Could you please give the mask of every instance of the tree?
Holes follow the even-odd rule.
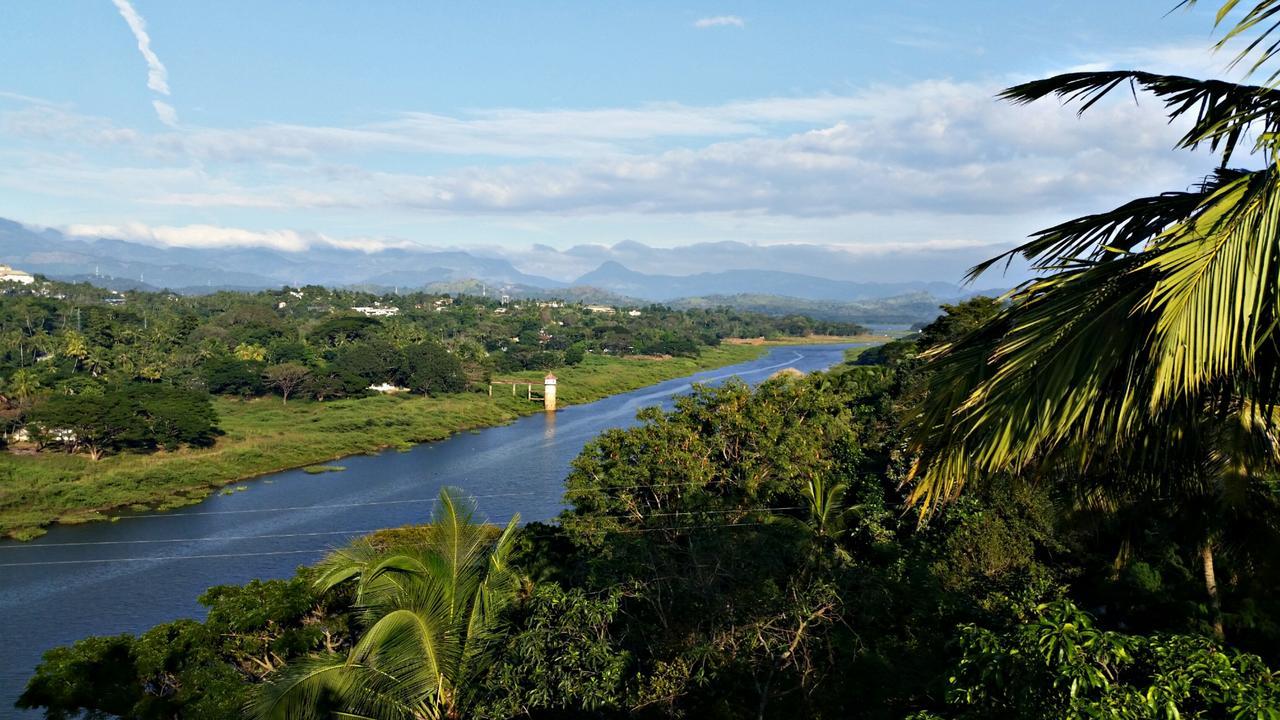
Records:
[[[1273,672],[1256,656],[1228,650],[1202,637],[1180,635],[1164,636],[1125,635],[1096,628],[1092,617],[1066,600],[1031,608],[1026,621],[999,633],[969,623],[960,629],[959,643],[963,654],[953,673],[948,700],[960,718],[1089,717],[1127,719],[1200,717],[1267,718],[1280,716],[1280,687]]]
[[[396,375],[404,361],[404,354],[388,343],[377,339],[351,341],[336,350],[331,367],[341,374],[356,376],[363,379],[363,387],[373,384],[380,384],[396,379]]]
[[[474,507],[453,488],[441,492],[424,544],[383,551],[369,542],[337,552],[324,562],[317,584],[323,591],[351,584],[367,625],[347,655],[325,654],[291,665],[283,674],[263,686],[253,709],[258,718],[322,718],[344,713],[348,716],[409,719],[467,717],[478,690],[475,683],[498,647],[504,625],[503,612],[515,597],[519,580],[507,561],[517,535],[518,517],[512,519],[503,531],[474,521]]]
[[[304,366],[297,363],[290,362],[268,367],[264,373],[264,377],[268,386],[276,389],[282,394],[282,403],[286,404],[290,394],[305,384],[310,377],[310,370]]]
[[[408,347],[404,353],[404,361],[399,378],[405,385],[417,392],[428,394],[461,392],[466,386],[466,379],[461,362],[442,346],[431,341]]]
[[[539,716],[539,711],[559,711],[558,716],[586,716],[590,713],[625,707],[625,682],[630,656],[610,638],[610,627],[616,620],[620,605],[618,591],[597,597],[578,590],[567,590],[554,583],[538,583],[527,601],[520,609],[519,630],[513,634],[503,651],[484,677],[485,695],[481,716],[492,718]]]
[[[33,435],[44,444],[61,444],[73,452],[83,448],[95,461],[107,454],[128,448],[150,450],[160,447],[173,450],[183,445],[204,446],[211,444],[218,433],[215,414],[206,395],[171,387],[151,385],[128,385],[109,388],[100,394],[54,395],[28,413],[28,425]]]
[[[264,362],[267,354],[267,349],[260,345],[248,343],[240,343],[234,348],[233,353],[236,359],[249,362]]]
[[[217,415],[207,394],[164,385],[134,383],[117,390],[131,407],[139,424],[139,431],[125,438],[134,449],[151,450],[158,447],[171,450],[184,446],[210,447],[221,432],[217,425]]]
[[[376,319],[357,315],[331,317],[322,322],[309,334],[309,340],[314,343],[323,347],[339,347],[346,344],[366,337],[381,325]]]
[[[137,636],[93,637],[47,652],[17,703],[20,708],[43,709],[48,718],[119,717],[131,720],[221,720],[242,716],[252,688],[248,683],[277,671],[280,665],[311,652],[340,644],[346,640],[348,606],[320,596],[313,588],[313,571],[304,568],[294,579],[253,581],[244,586],[215,586],[198,599],[209,610],[204,623],[185,619],[159,625]]]
[[[1219,155],[1220,166],[1193,189],[1137,199],[1112,210],[1072,220],[1040,232],[1010,254],[1021,254],[1044,274],[1012,292],[1010,302],[991,321],[930,354],[928,392],[916,419],[913,499],[925,512],[956,497],[965,485],[1008,472],[1055,477],[1081,497],[1109,504],[1154,493],[1177,504],[1188,522],[1200,515],[1199,554],[1210,604],[1218,603],[1213,555],[1220,536],[1259,499],[1275,498],[1268,479],[1278,466],[1276,408],[1280,396],[1280,202],[1280,103],[1273,88],[1130,71],[1074,72],[1009,88],[1003,97],[1021,104],[1052,96],[1081,103],[1082,113],[1122,86],[1149,92],[1164,102],[1169,118],[1192,120],[1179,145],[1187,149],[1206,147]],[[1278,28],[1268,24],[1280,2],[1264,0],[1227,32],[1224,43],[1254,28],[1264,33],[1239,56],[1258,68],[1274,57],[1277,46],[1262,41]],[[1241,138],[1256,133],[1255,151],[1268,162],[1258,171],[1229,168]],[[1003,256],[974,267],[971,277],[985,271]],[[1224,3],[1219,22],[1238,3]]]
[[[65,356],[73,359],[74,363],[74,369],[78,369],[83,361],[87,356],[89,352],[87,343],[83,335],[74,331],[67,331],[63,337],[63,347],[62,352]]]
[[[20,406],[27,406],[42,387],[38,373],[28,368],[22,368],[15,371],[10,377],[5,385],[6,393],[17,400]]]
[[[262,374],[258,369],[259,363],[242,361],[233,357],[223,356],[209,359],[204,365],[203,372],[206,386],[210,393],[247,396],[259,395],[262,391]]]
[[[54,395],[28,414],[28,426],[33,436],[43,444],[63,443],[72,453],[83,447],[95,462],[107,453],[123,447],[125,436],[139,431],[139,420],[117,392],[100,395],[73,396],[69,395]]]

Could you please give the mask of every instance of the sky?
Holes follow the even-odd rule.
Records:
[[[1157,102],[1118,98],[1081,117],[1052,101],[1012,108],[993,97],[1008,84],[1075,69],[1130,67],[1198,75],[1223,75],[1229,55],[1211,53],[1214,2],[1170,13],[1174,0],[926,0],[815,2],[490,2],[482,3],[120,0],[16,0],[5,5],[0,46],[0,217],[76,234],[197,247],[261,245],[299,253],[321,244],[375,251],[390,246],[417,245],[529,257],[532,249],[634,241],[665,248],[707,242],[825,245],[858,256],[896,259],[902,276],[927,265],[934,279],[957,280],[967,261],[1015,244],[1036,229],[1146,193],[1187,188],[1212,167],[1212,159],[1172,149],[1179,132],[1165,123]],[[923,262],[943,252],[955,262]]]

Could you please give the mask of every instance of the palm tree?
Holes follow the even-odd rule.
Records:
[[[927,354],[928,392],[917,416],[912,498],[924,514],[956,496],[966,484],[1003,472],[1054,473],[1082,493],[1124,498],[1154,487],[1197,513],[1191,498],[1227,499],[1272,494],[1262,485],[1280,463],[1276,409],[1280,393],[1280,89],[1133,71],[1072,73],[1009,88],[1002,97],[1021,104],[1056,95],[1087,110],[1117,88],[1147,91],[1163,101],[1169,119],[1192,118],[1191,128],[1178,143],[1183,149],[1208,148],[1219,157],[1219,167],[1192,189],[1134,200],[1110,211],[1079,218],[1040,232],[1007,255],[1022,254],[1042,275],[1011,292],[1008,306],[992,322]],[[1273,60],[1280,47],[1267,41],[1280,27],[1280,0],[1263,0],[1227,31],[1219,46],[1248,32],[1261,32],[1236,59],[1257,70]],[[1201,554],[1207,593],[1217,602],[1212,558],[1219,532],[1209,522],[1202,533]],[[1242,139],[1256,136],[1253,154],[1266,162],[1261,169],[1230,168]],[[1002,255],[972,269],[971,279],[1007,257]],[[1240,1],[1227,0],[1218,14],[1219,23]],[[1234,513],[1222,503],[1221,523]]]
[[[365,629],[345,658],[329,653],[295,665],[274,681],[264,685],[252,710],[258,718],[277,720],[331,717],[425,720],[462,718],[472,701],[475,675],[482,671],[504,629],[502,615],[518,589],[518,576],[507,562],[517,533],[518,516],[502,530],[473,521],[474,507],[455,489],[444,489],[440,496],[423,545],[382,551],[367,543],[336,552],[324,563],[317,585],[324,590],[351,583]]]
[[[63,334],[63,355],[67,356],[76,361],[72,368],[78,370],[81,364],[88,355],[88,343],[80,333],[72,331],[68,331]]]
[[[6,384],[7,394],[17,399],[21,406],[26,406],[42,387],[39,376],[34,370],[22,368],[17,370],[11,375]]]

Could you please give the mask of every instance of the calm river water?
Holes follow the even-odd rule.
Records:
[[[376,529],[426,520],[440,486],[456,485],[477,496],[482,517],[502,523],[518,511],[525,521],[550,520],[562,509],[562,486],[569,464],[587,442],[606,429],[633,425],[638,409],[659,404],[669,407],[674,396],[688,392],[692,383],[718,384],[733,376],[755,384],[785,366],[811,372],[838,364],[849,345],[780,347],[758,360],[673,380],[546,415],[527,416],[513,423],[418,446],[407,452],[392,451],[342,459],[346,472],[309,475],[299,470],[283,472],[248,482],[248,491],[213,496],[199,504],[170,512],[127,515],[116,522],[54,527],[44,537],[28,543],[0,542],[0,716],[7,716],[44,650],[91,635],[142,631],[158,623],[184,617],[204,617],[196,597],[209,586],[291,576],[297,565],[314,562],[330,549]]]

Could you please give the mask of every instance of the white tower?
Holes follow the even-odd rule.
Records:
[[[544,405],[546,411],[556,411],[556,397],[557,379],[554,374],[548,373],[544,379]]]

